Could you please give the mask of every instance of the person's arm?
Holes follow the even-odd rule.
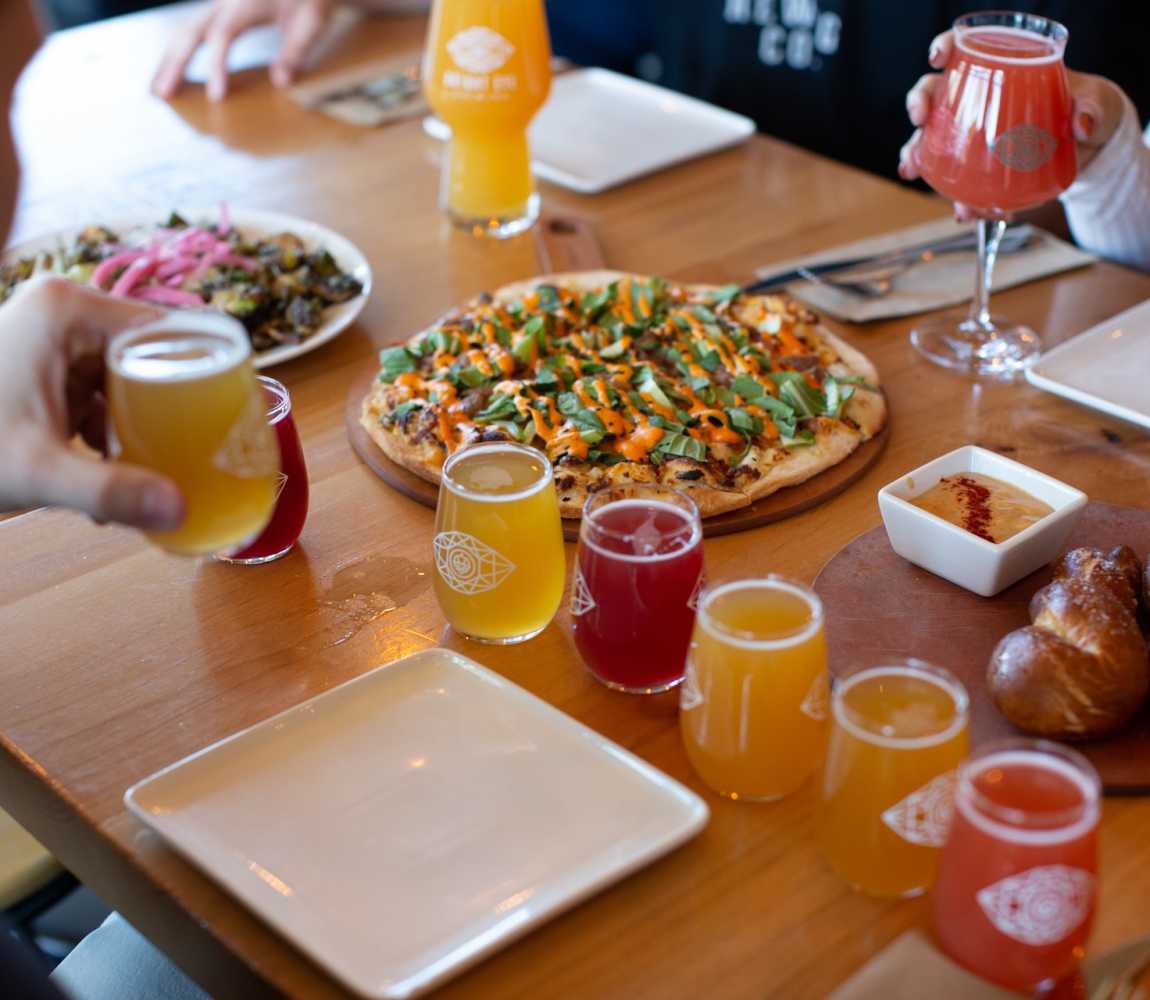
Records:
[[[283,33],[281,48],[269,70],[272,81],[278,88],[290,85],[298,74],[312,48],[320,38],[336,7],[335,0],[213,0],[180,28],[169,45],[153,78],[152,89],[158,97],[170,98],[180,89],[188,64],[201,45],[206,45],[209,55],[208,98],[216,102],[226,96],[228,83],[227,54],[236,38],[248,29],[264,24],[277,24]],[[429,0],[351,0],[351,5],[376,14],[411,14],[428,10]]]
[[[1129,98],[1122,94],[1123,109],[1116,132],[1080,173],[1074,183],[1061,197],[1075,242],[1087,250],[1136,268],[1150,271],[1150,150],[1145,143],[1136,110]]]

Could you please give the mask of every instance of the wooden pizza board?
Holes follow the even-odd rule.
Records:
[[[704,520],[704,537],[711,537],[748,530],[793,516],[835,497],[854,483],[878,460],[889,437],[890,418],[888,405],[888,421],[881,433],[862,445],[842,462],[803,483],[783,489],[747,507]],[[404,495],[432,509],[436,508],[438,487],[390,460],[374,442],[360,423],[362,402],[378,373],[373,370],[352,384],[345,406],[345,423],[352,448],[361,460],[385,482]],[[564,536],[570,542],[578,539],[578,520],[564,520]]]
[[[1050,566],[1038,571],[993,598],[982,598],[907,562],[892,551],[883,526],[856,537],[825,565],[813,584],[825,607],[831,673],[838,676],[855,668],[913,656],[948,669],[964,683],[971,697],[971,746],[998,739],[1023,735],[996,710],[985,684],[986,668],[995,645],[1006,632],[1029,624],[1028,604],[1034,592],[1051,580]],[[1106,791],[1113,794],[1150,794],[1150,703],[1118,734],[1105,740],[1074,744],[1097,768]],[[1126,543],[1143,559],[1150,550],[1150,512],[1095,502],[1088,504],[1066,547],[1091,546],[1108,549]]]

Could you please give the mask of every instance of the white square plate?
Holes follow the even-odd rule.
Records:
[[[743,142],[756,131],[752,119],[655,85],[603,69],[593,68],[568,72],[554,77],[548,100],[535,119],[529,132],[535,175],[583,194],[597,193],[652,172]],[[425,129],[436,138],[447,139],[451,130],[435,118],[426,120]]]
[[[378,668],[176,763],[129,789],[124,801],[136,815],[346,985],[368,998],[401,998],[419,995],[572,905],[680,845],[704,827],[709,810],[698,796],[641,760],[502,677],[451,651],[431,649]]]
[[[1027,372],[1027,379],[1037,387],[1114,416],[1150,429],[1150,301],[1146,301],[1061,344],[1041,356]]]

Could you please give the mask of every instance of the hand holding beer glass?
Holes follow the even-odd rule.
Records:
[[[113,453],[120,460],[155,470],[173,480],[184,494],[188,513],[182,525],[173,531],[147,533],[151,541],[170,552],[187,555],[229,554],[251,542],[266,525],[274,505],[280,460],[274,435],[267,421],[265,399],[252,370],[250,342],[243,326],[229,317],[213,313],[187,311],[125,331],[110,342],[107,353],[107,392]]]

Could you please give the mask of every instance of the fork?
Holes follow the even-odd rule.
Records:
[[[974,249],[973,240],[957,239],[952,242],[925,249],[915,249],[893,253],[869,262],[829,273],[820,273],[804,268],[797,269],[801,276],[816,283],[870,298],[878,298],[889,294],[893,287],[894,279],[916,265],[946,254]],[[1013,253],[1025,248],[1032,241],[1033,229],[1028,223],[1009,228],[1001,240],[998,251],[1001,254]]]

